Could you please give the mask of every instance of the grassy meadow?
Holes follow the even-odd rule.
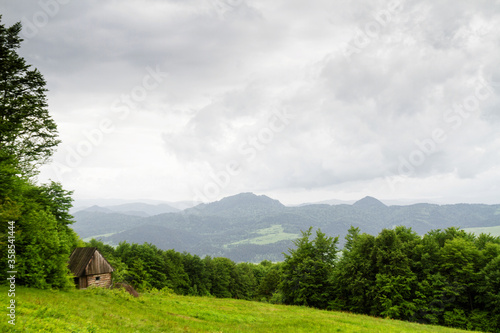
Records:
[[[298,234],[286,233],[282,225],[274,225],[270,227],[258,230],[256,233],[262,235],[254,238],[247,239],[232,243],[229,245],[250,244],[262,245],[275,243],[284,240],[294,240],[301,236]]]
[[[500,226],[493,226],[491,227],[485,227],[467,228],[463,228],[464,231],[468,233],[473,233],[477,235],[479,235],[482,233],[486,234],[490,234],[495,237],[500,237]]]
[[[136,299],[121,290],[94,289],[62,291],[46,290],[18,287],[16,291],[16,326],[9,325],[6,308],[9,301],[7,287],[1,286],[0,291],[1,303],[5,313],[0,324],[0,332],[228,332],[397,332],[461,332],[458,330],[435,326],[430,326],[339,312],[317,310],[305,307],[277,305],[255,302],[230,299],[219,299],[207,297],[189,297],[176,295],[165,291],[149,292]]]

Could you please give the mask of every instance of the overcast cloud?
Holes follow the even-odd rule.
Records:
[[[289,204],[334,199],[353,200],[369,195],[382,199],[422,200],[445,203],[464,202],[500,203],[500,1],[417,1],[246,0],[94,1],[43,0],[39,1],[4,1],[1,11],[3,25],[22,21],[25,41],[19,53],[46,77],[50,110],[59,127],[62,142],[50,165],[44,166],[39,180],[54,179],[75,192],[75,198],[103,198],[212,201],[241,192],[265,194]]]

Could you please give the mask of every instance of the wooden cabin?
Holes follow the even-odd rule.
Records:
[[[78,247],[71,253],[68,265],[70,270],[75,277],[75,283],[80,290],[91,286],[104,287],[109,288],[113,282],[111,273],[115,270],[95,247]]]

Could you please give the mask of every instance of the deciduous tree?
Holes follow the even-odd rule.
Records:
[[[20,36],[21,24],[17,23],[10,27],[0,24],[0,149],[12,156],[16,159],[19,168],[25,176],[31,176],[37,173],[37,167],[47,161],[53,153],[59,142],[56,124],[48,113],[46,93],[46,83],[40,72],[36,69],[32,69],[17,52],[22,40]]]
[[[318,229],[314,240],[309,239],[312,232],[312,227],[302,233],[302,237],[293,242],[297,248],[289,250],[289,254],[285,254],[285,260],[282,265],[282,280],[280,286],[284,303],[298,305],[306,305],[319,308],[327,308],[331,292],[331,276],[337,252],[338,237],[334,238],[328,237]]]

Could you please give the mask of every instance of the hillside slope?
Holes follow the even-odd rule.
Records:
[[[393,320],[388,320],[360,315],[311,309],[305,307],[274,305],[263,303],[230,299],[219,299],[204,297],[188,297],[159,292],[144,294],[138,298],[134,298],[124,292],[104,289],[73,290],[69,291],[42,290],[18,287],[16,294],[16,326],[9,325],[6,318],[0,322],[0,332],[86,332],[113,333],[118,331],[122,333],[133,332],[285,332],[420,332],[463,332],[458,330],[435,326],[428,326]],[[7,287],[3,286],[0,289],[0,300],[2,304],[8,304]]]

